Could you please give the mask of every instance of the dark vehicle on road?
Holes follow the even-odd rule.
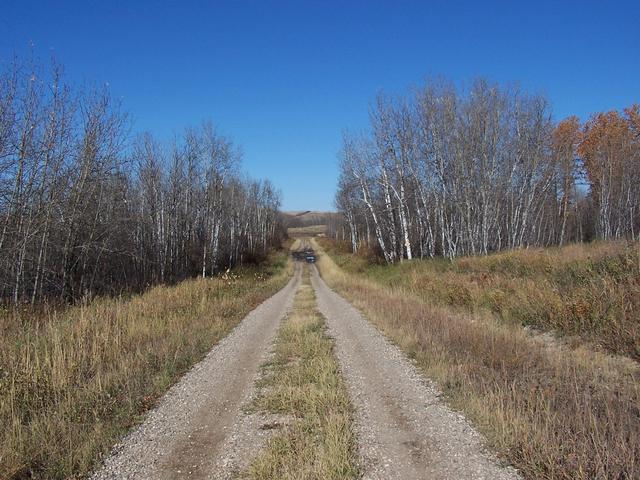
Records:
[[[293,251],[292,254],[293,258],[298,261],[305,261],[309,263],[315,263],[316,259],[316,255],[313,249],[306,249],[304,250]]]

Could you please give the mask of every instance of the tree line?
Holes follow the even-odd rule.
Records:
[[[361,134],[345,133],[341,150],[336,205],[344,218],[343,224],[334,228],[333,235],[348,241],[355,252],[364,247],[372,249],[388,262],[419,257],[474,255],[527,246],[548,246],[593,239],[638,238],[640,227],[640,107],[635,105],[622,111],[596,114],[583,124],[574,116],[554,124],[547,100],[543,97],[478,79],[466,90],[446,81],[432,80],[406,97],[392,98],[380,94],[370,111],[370,130]]]
[[[49,298],[73,301],[86,296],[143,290],[148,285],[161,282],[174,282],[196,275],[207,276],[239,263],[259,259],[282,238],[278,218],[280,195],[268,181],[255,181],[240,173],[241,154],[233,142],[207,123],[187,129],[167,146],[147,133],[131,139],[128,116],[106,88],[75,90],[64,80],[61,67],[55,64],[47,70],[33,62],[22,64],[16,61],[0,72],[0,296],[3,301],[37,303]]]

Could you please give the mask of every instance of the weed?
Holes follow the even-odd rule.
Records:
[[[468,312],[489,311],[505,322],[534,326],[538,329],[581,339],[615,354],[625,355],[640,361],[640,243],[600,242],[545,249],[533,249],[504,252],[483,257],[468,257],[452,260],[431,260],[406,262],[389,266],[376,265],[356,256],[350,255],[327,239],[323,239],[322,245],[332,256],[340,267],[351,273],[360,273],[379,284],[402,290],[428,304],[452,307]]]
[[[275,357],[266,367],[266,375],[260,386],[260,393],[255,402],[255,408],[262,411],[294,417],[293,424],[271,438],[265,450],[252,463],[241,477],[251,479],[340,479],[357,478],[358,472],[356,461],[356,441],[353,424],[353,412],[334,352],[334,342],[326,335],[324,319],[316,309],[314,293],[308,279],[308,269],[305,265],[304,281],[294,300],[294,308],[280,329],[276,340]]]
[[[573,349],[556,347],[526,333],[517,321],[505,321],[483,309],[471,314],[468,308],[453,307],[442,301],[429,302],[422,290],[406,288],[422,276],[413,269],[430,269],[415,262],[390,268],[389,278],[377,266],[363,274],[349,273],[337,266],[328,255],[320,253],[317,265],[326,281],[350,300],[376,325],[410,356],[428,377],[436,381],[453,407],[462,411],[485,435],[494,449],[505,459],[521,470],[526,479],[549,479],[640,478],[640,382],[640,370],[636,363],[595,352],[583,346]],[[526,280],[536,272],[564,272],[563,267],[545,259],[538,259],[533,252],[518,252],[486,259],[464,259],[458,269],[476,274],[483,268],[485,274],[507,271]],[[539,312],[548,312],[555,304],[525,293],[529,285],[507,291],[505,287],[496,290],[505,296],[496,296],[494,300],[509,303],[501,308],[511,311],[513,305],[531,302],[525,309],[534,308],[536,301],[544,302]],[[584,291],[573,295],[573,306],[584,320],[592,307]],[[564,263],[583,262],[583,250],[571,246]],[[397,271],[412,272],[400,287],[386,280],[393,277]],[[593,251],[619,247],[595,245],[591,251],[596,266],[601,255]],[[521,255],[531,257],[526,268],[514,267],[514,258],[521,262]],[[473,296],[484,290],[483,286],[473,287],[466,283]],[[594,325],[583,325],[578,331],[593,331]],[[446,284],[450,273],[454,266],[444,268]],[[439,287],[429,280],[429,284],[436,293]],[[610,304],[619,306],[619,299],[613,298]],[[442,268],[442,262],[437,262],[435,268]],[[618,290],[606,290],[605,295]]]
[[[252,309],[284,285],[291,272],[283,264],[284,253],[272,258],[272,265],[241,269],[224,278],[188,280],[174,287],[158,286],[141,295],[125,299],[105,298],[60,311],[50,310],[35,312],[18,310],[2,312],[0,346],[0,475],[4,478],[62,478],[79,477],[91,470],[101,454],[106,453],[122,434],[142,419],[141,415],[155,404],[156,399],[192,365],[198,361]]]

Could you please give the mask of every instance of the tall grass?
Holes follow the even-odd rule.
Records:
[[[354,303],[367,317],[413,358],[426,375],[436,381],[453,407],[462,410],[486,436],[491,444],[502,457],[520,469],[527,479],[628,479],[640,477],[640,372],[637,365],[590,350],[584,346],[573,349],[550,347],[538,339],[527,335],[517,323],[501,321],[486,311],[471,313],[425,301],[421,293],[412,294],[367,274],[349,273],[339,267],[326,255],[320,255],[318,265],[325,280]],[[409,270],[416,267],[401,266]]]
[[[223,337],[253,308],[284,285],[290,273],[284,253],[272,257],[268,265],[242,269],[219,278],[190,280],[173,287],[158,286],[144,294],[127,299],[101,299],[62,311],[29,312],[9,311],[2,313],[2,335],[0,339],[0,478],[74,478],[84,475],[124,432],[139,421],[141,416],[174,381]]]
[[[569,340],[582,340],[598,345],[607,351],[640,360],[640,243],[604,242],[574,245],[558,248],[518,250],[481,257],[466,257],[451,261],[443,260],[413,261],[386,267],[373,264],[362,257],[354,258],[326,240],[322,243],[346,270],[361,273],[380,284],[402,290],[430,304],[450,306],[469,312],[489,311],[505,322],[529,325],[564,336]]]

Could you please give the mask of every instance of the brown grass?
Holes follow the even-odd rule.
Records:
[[[367,258],[349,256],[325,240],[323,244],[347,271],[361,273],[380,284],[399,289],[431,305],[443,305],[467,312],[490,312],[503,322],[532,326],[539,330],[550,331],[574,343],[580,340],[600,347],[607,351],[640,360],[640,243],[604,242],[568,246],[560,248],[517,250],[481,257],[465,257],[453,261],[437,260],[406,262],[388,267],[372,265]]]
[[[156,287],[144,294],[130,299],[99,299],[86,306],[72,307],[61,313],[53,311],[34,315],[27,312],[3,312],[1,320],[3,327],[0,342],[0,478],[77,478],[89,471],[102,453],[106,452],[124,432],[139,421],[141,416],[172,383],[236,325],[249,311],[284,285],[290,274],[285,254],[272,257],[270,265],[242,270],[222,278],[189,280],[174,287]]]
[[[500,321],[487,312],[468,313],[434,304],[361,274],[350,274],[337,267],[327,255],[321,255],[318,265],[325,280],[354,303],[374,323],[414,359],[427,376],[436,381],[453,407],[462,410],[486,436],[491,445],[501,456],[521,470],[526,479],[627,479],[640,477],[640,373],[637,366],[581,347],[575,349],[551,347],[526,334],[517,323]]]
[[[294,300],[293,310],[287,317],[277,335],[274,359],[265,366],[265,376],[260,385],[260,392],[255,402],[255,409],[269,413],[293,417],[293,423],[270,439],[266,447],[243,474],[242,478],[257,480],[264,479],[344,480],[358,477],[356,449],[357,445],[353,419],[353,411],[334,351],[334,341],[327,335],[324,319],[316,309],[314,292],[309,282],[308,266],[304,266],[303,282]]]
[[[310,225],[312,226],[300,227],[291,227],[287,229],[289,236],[312,236],[325,234],[326,230],[326,225]]]

